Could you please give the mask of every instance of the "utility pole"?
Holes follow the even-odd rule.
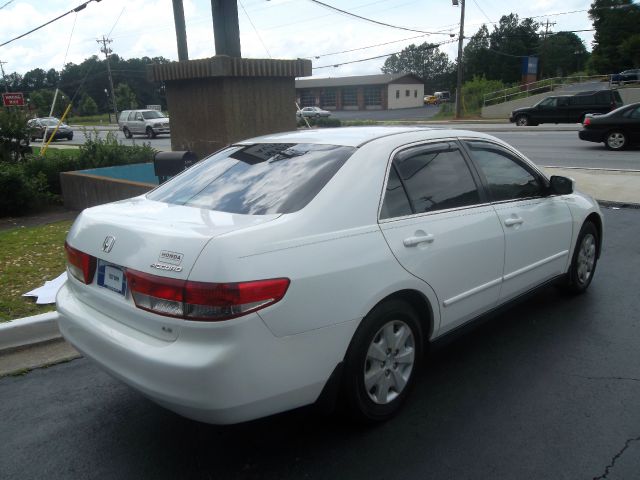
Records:
[[[237,0],[211,0],[216,55],[227,55],[231,57],[241,57],[241,51],[238,16]]]
[[[546,42],[548,34],[549,28],[551,26],[555,26],[557,22],[550,22],[547,18],[545,25],[545,30],[543,36],[543,40],[541,52],[539,61],[540,67],[540,79],[544,78],[543,77],[544,64],[543,60],[546,55]]]
[[[112,51],[107,45],[111,43],[112,39],[106,38],[103,34],[102,39],[97,39],[96,42],[103,45],[100,51],[105,54],[106,61],[110,86],[112,103],[115,117],[114,119],[117,123],[117,107],[112,77],[109,59],[109,55]]]
[[[463,51],[464,29],[465,5],[465,0],[459,0],[461,10],[460,28],[459,35],[457,64],[458,62],[457,75],[456,100],[456,106],[455,119],[461,119],[462,99],[462,85],[463,67],[462,63]],[[454,6],[458,4],[458,0],[452,0]]]
[[[0,61],[0,68],[5,85],[5,89],[6,93],[9,93],[8,84],[3,66],[3,64],[6,64],[7,62]]]
[[[178,58],[179,61],[184,61],[188,60],[188,54],[187,39],[183,4],[183,0],[173,0],[173,4],[174,20],[177,40]]]

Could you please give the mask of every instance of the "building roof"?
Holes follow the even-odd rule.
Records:
[[[383,74],[356,76],[312,79],[299,79],[295,80],[295,88],[302,88],[333,87],[348,86],[371,85],[381,85],[395,83],[402,83],[397,80],[404,79],[409,80],[409,83],[424,83],[419,77],[411,73],[404,72],[393,74]]]

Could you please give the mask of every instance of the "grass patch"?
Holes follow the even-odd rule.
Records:
[[[71,116],[66,119],[66,123],[70,125],[98,125],[103,124],[107,125],[110,124],[109,118],[109,114],[99,114],[101,115],[83,116]]]
[[[71,226],[72,221],[65,221],[42,226],[17,228],[0,233],[0,243],[3,247],[0,252],[0,322],[5,322],[11,320],[54,310],[55,305],[36,305],[33,297],[22,297],[23,294],[44,284],[46,280],[51,280],[61,274],[65,269],[64,241]]]
[[[67,156],[76,158],[80,156],[81,152],[79,147],[74,147],[58,148],[54,146],[50,145],[45,154],[45,157],[52,149],[59,150],[64,150],[64,152]],[[31,144],[33,156],[40,156],[40,154],[42,147],[35,147]]]

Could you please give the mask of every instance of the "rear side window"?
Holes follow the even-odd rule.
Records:
[[[471,172],[458,148],[446,143],[439,143],[400,153],[393,161],[401,182],[409,198],[409,202],[413,209],[414,213],[420,213],[460,207],[476,204],[480,202],[480,196]],[[394,203],[390,197],[389,190],[385,200],[390,206]]]
[[[266,214],[290,213],[301,209],[309,203],[334,175],[352,154],[356,148],[343,146],[308,144],[257,144],[228,148],[205,159],[183,173],[148,194],[147,198],[157,201],[203,208],[231,213],[260,215]]]

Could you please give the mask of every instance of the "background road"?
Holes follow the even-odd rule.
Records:
[[[338,417],[324,418],[304,409],[241,425],[217,427],[186,420],[159,407],[107,375],[86,358],[0,380],[0,477],[26,479],[198,478],[209,479],[493,479],[635,479],[640,471],[640,326],[639,314],[640,264],[640,209],[605,209],[606,234],[603,255],[589,293],[569,298],[550,287],[428,356],[430,367],[419,375],[417,387],[400,415],[384,425],[367,429],[352,427]]]
[[[424,127],[464,129],[480,131],[493,135],[509,143],[529,157],[533,162],[541,166],[572,167],[603,168],[629,170],[640,169],[640,148],[635,147],[621,152],[610,152],[603,145],[579,140],[577,131],[581,128],[577,125],[568,125],[536,127],[515,127],[511,124],[461,123],[426,124]],[[112,130],[119,140],[126,144],[139,144],[148,143],[154,148],[163,151],[171,151],[171,141],[169,135],[163,135],[153,139],[147,139],[143,136],[137,136],[130,140],[125,139],[121,131]],[[86,141],[82,130],[75,129],[73,141],[61,140],[54,142],[55,146],[80,145]],[[102,130],[98,134],[103,138],[106,132]],[[41,142],[37,141],[32,144],[39,147]],[[404,109],[409,110],[423,111],[421,109]],[[390,113],[388,111],[372,113]]]

